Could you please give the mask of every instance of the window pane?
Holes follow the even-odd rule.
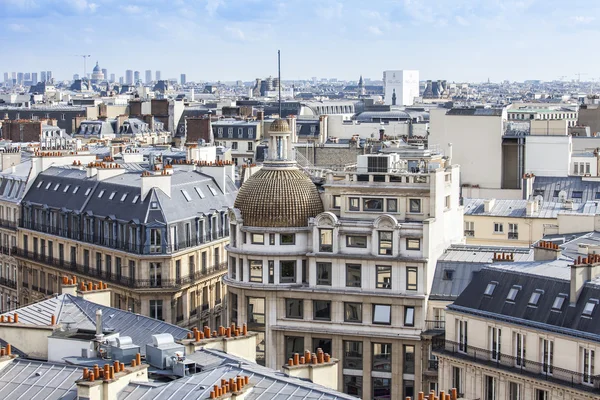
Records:
[[[409,204],[409,212],[414,213],[420,213],[421,211],[421,200],[419,199],[410,199]]]
[[[363,199],[363,211],[383,211],[383,199],[370,199],[366,198],[368,199]]]
[[[317,263],[317,285],[326,285],[330,286],[331,284],[331,274],[332,264],[330,263]]]
[[[391,266],[376,266],[376,288],[387,289],[391,289]]]
[[[344,303],[345,313],[344,312],[346,322],[362,322],[362,303]]]
[[[361,265],[347,264],[346,267],[346,287],[361,287]]]
[[[299,299],[286,299],[286,318],[291,318],[302,319],[303,317],[303,300]]]
[[[350,211],[360,211],[360,207],[359,198],[350,198],[349,201],[349,207]]]
[[[344,351],[343,368],[350,369],[363,370],[363,342],[359,341],[344,341]]]
[[[313,300],[313,304],[314,320],[331,320],[331,301]]]
[[[333,230],[329,229],[320,229],[320,236],[319,251],[322,252],[332,252],[333,250]]]
[[[358,376],[344,375],[344,393],[355,396],[362,399],[362,388],[363,386],[362,381],[362,377]]]
[[[416,267],[407,267],[407,290],[417,290],[418,274],[417,270],[418,271]]]
[[[247,297],[248,327],[250,328],[265,327],[265,298],[253,298]]]
[[[408,238],[406,241],[406,246],[408,250],[420,250],[420,239],[414,239]]]
[[[280,237],[281,245],[291,245],[295,244],[295,234],[281,234]]]
[[[257,233],[253,233],[252,232],[251,237],[252,244],[264,244],[264,235],[262,234]]]
[[[347,247],[363,248],[367,248],[367,236],[347,236],[346,239],[346,243]]]
[[[390,212],[397,212],[397,200],[395,199],[387,199],[387,211]]]
[[[297,280],[295,278],[296,272],[296,261],[280,261],[280,283],[293,283]]]
[[[373,307],[373,324],[391,324],[391,305],[381,305],[375,304]]]
[[[379,254],[382,255],[392,255],[392,236],[393,238],[392,232],[379,231]]]
[[[404,325],[407,326],[414,326],[414,307],[405,307],[405,316]]]
[[[257,282],[262,283],[262,260],[249,260],[250,274],[250,282]]]
[[[319,348],[325,353],[332,355],[332,340],[328,338],[313,338],[313,352],[316,353]]]
[[[391,372],[391,344],[383,343],[373,343],[373,360],[372,371],[378,371]]]
[[[391,379],[387,378],[372,378],[373,394],[373,400],[386,400],[391,399]]]
[[[286,365],[288,359],[293,357],[294,353],[303,354],[304,352],[304,337],[295,337],[285,336],[285,347],[286,355],[285,359]]]

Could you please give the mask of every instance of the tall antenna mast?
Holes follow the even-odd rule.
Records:
[[[279,118],[283,118],[282,113],[281,93],[281,71],[280,54],[280,50],[278,50],[278,83],[279,89],[278,87],[279,97]]]

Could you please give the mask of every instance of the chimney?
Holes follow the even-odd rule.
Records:
[[[539,211],[538,202],[534,200],[528,200],[526,204],[526,216],[529,217],[533,216],[533,215]]]
[[[256,362],[256,339],[257,333],[253,332],[248,332],[246,324],[239,326],[233,324],[229,327],[220,326],[216,331],[211,331],[209,327],[205,326],[203,330],[198,330],[195,326],[190,334],[189,333],[187,338],[177,342],[184,345],[186,354],[192,354],[201,348],[218,350],[244,359],[254,363]]]
[[[580,256],[576,259],[571,267],[570,292],[570,304],[575,305],[582,290],[585,283],[597,277],[600,272],[600,254],[588,254],[588,256],[583,258]]]
[[[102,282],[95,284],[91,283],[91,282],[86,285],[82,282],[79,288],[76,293],[77,297],[79,297],[85,300],[101,305],[108,307],[111,307],[111,292],[108,288],[108,285]]]
[[[534,253],[534,261],[548,261],[557,260],[561,255],[561,251],[560,247],[556,244],[552,242],[542,240],[533,245]]]
[[[493,208],[495,204],[495,199],[485,199],[484,202],[484,212],[486,213],[490,213]]]
[[[102,323],[102,310],[98,309],[96,312],[96,333],[95,337],[98,341],[102,340],[103,336]]]
[[[160,172],[155,174],[148,171],[144,171],[141,176],[141,199],[145,199],[146,195],[149,193],[152,188],[160,189],[171,199],[171,173],[166,171],[165,169]]]
[[[83,378],[76,381],[77,387],[77,398],[81,399],[94,400],[115,399],[121,391],[133,381],[138,382],[148,382],[148,365],[141,363],[140,357],[136,357],[129,366],[122,363],[105,364],[101,369],[97,364],[92,368],[83,368]]]
[[[73,296],[77,296],[77,277],[73,276],[70,278],[64,275],[62,279],[61,294],[68,294]]]
[[[329,354],[325,353],[319,348],[315,354],[307,350],[302,357],[297,352],[293,357],[289,359],[287,364],[282,367],[284,374],[302,379],[307,379],[314,383],[336,390],[338,387],[338,360],[331,358]]]
[[[532,173],[528,173],[523,175],[523,199],[528,199],[532,196],[533,192],[533,184],[535,179],[535,175]]]

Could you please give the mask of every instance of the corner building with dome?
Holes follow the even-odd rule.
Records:
[[[430,345],[421,334],[428,331],[428,299],[437,259],[448,246],[463,241],[463,214],[459,198],[459,169],[449,158],[422,147],[402,145],[381,148],[380,153],[359,155],[355,170],[339,173],[329,172],[318,186],[294,163],[290,129],[286,120],[280,119],[271,124],[269,152],[263,167],[244,182],[230,212],[229,272],[224,280],[228,287],[228,323],[247,324],[250,330],[258,332],[257,356],[267,367],[280,370],[293,354],[320,348],[338,361],[338,390],[365,399],[398,399],[431,389],[437,380],[437,372],[429,371]]]

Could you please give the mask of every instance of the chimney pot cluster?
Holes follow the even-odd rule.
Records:
[[[559,246],[553,242],[545,241],[542,240],[537,243],[537,247],[540,248],[556,250],[559,250]]]
[[[203,331],[199,331],[195,326],[192,333],[188,333],[187,338],[192,339],[196,342],[213,337],[224,337],[228,338],[240,336],[245,336],[248,334],[247,325],[245,324],[241,327],[235,325],[233,322],[230,327],[226,328],[222,326],[219,326],[218,331],[213,331],[211,332],[209,326],[204,326]]]
[[[500,253],[494,252],[493,259],[493,261],[514,261],[514,253]]]
[[[115,163],[95,162],[89,162],[87,166],[88,168],[109,169],[117,169],[122,167],[119,164]],[[81,164],[80,161],[77,165],[82,165]],[[76,165],[74,161],[74,165]],[[107,158],[106,156],[105,159]]]
[[[7,344],[5,347],[1,347],[0,345],[0,357],[9,356],[13,355],[12,354],[11,344]]]
[[[76,276],[72,276],[70,279],[68,276],[63,276],[62,281],[63,285],[76,285],[77,283],[77,278]]]
[[[523,175],[523,179],[532,178],[536,176],[532,173],[527,173]]]
[[[444,391],[440,391],[438,396],[436,396],[436,392],[432,390],[429,394],[426,398],[424,392],[419,392],[418,395],[418,400],[457,400],[458,396],[458,393],[456,388],[452,388],[449,394]],[[412,400],[412,398],[410,397],[406,397],[406,400]]]
[[[574,263],[574,265],[583,265],[600,263],[600,254],[589,254],[587,255],[589,256],[585,257],[578,256],[577,260]]]
[[[304,356],[301,356],[297,353],[294,354],[293,357],[288,359],[288,366],[295,366],[309,364],[314,364],[312,365],[327,363],[331,362],[331,357],[328,353],[324,353],[322,349],[318,348],[316,353],[312,353],[308,350],[305,351]]]
[[[229,380],[221,379],[220,385],[214,385],[213,389],[210,393],[210,399],[217,399],[227,394],[228,393],[241,391],[245,386],[249,384],[249,376],[238,376]]]
[[[49,152],[44,152],[37,150],[39,151],[35,151],[34,155],[37,157],[59,157],[65,155],[76,155],[78,154],[77,150],[76,152]]]
[[[5,316],[0,316],[0,323],[18,323],[19,321],[18,317],[18,313],[14,313],[13,317],[9,315]]]
[[[82,282],[80,284],[79,290],[82,292],[88,291],[92,291],[103,290],[108,288],[107,284],[100,281],[97,285],[91,282],[86,283]]]

